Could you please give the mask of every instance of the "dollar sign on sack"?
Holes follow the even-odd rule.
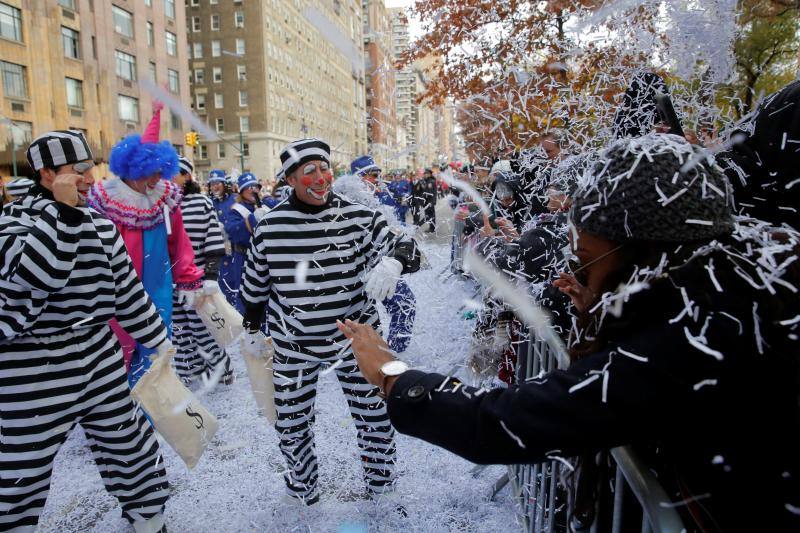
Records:
[[[217,324],[218,329],[220,329],[224,328],[225,324],[225,320],[217,313],[219,312],[215,312],[211,314],[211,320],[216,324]]]
[[[204,429],[204,421],[202,415],[193,411],[189,405],[185,411],[187,415],[191,417],[196,419],[195,421],[196,425],[196,429]]]

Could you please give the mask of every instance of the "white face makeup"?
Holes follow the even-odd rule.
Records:
[[[330,172],[329,165],[325,162],[312,162],[302,166],[300,183],[305,187],[305,192],[312,198],[318,201],[323,202],[327,199],[330,189],[331,182],[329,174]]]

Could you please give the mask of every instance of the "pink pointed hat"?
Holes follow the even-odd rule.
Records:
[[[160,135],[160,121],[161,111],[164,107],[162,102],[156,99],[153,103],[153,114],[149,123],[147,126],[141,139],[143,143],[158,143]]]

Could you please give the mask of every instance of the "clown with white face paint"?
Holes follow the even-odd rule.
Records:
[[[382,213],[346,200],[331,191],[333,177],[330,167],[330,147],[319,139],[304,139],[290,144],[281,152],[282,172],[293,191],[289,198],[275,207],[258,223],[246,262],[241,293],[245,306],[245,335],[242,350],[256,357],[263,356],[266,345],[261,330],[265,308],[276,353],[273,366],[277,417],[276,428],[280,435],[280,446],[289,466],[285,479],[289,496],[309,505],[318,501],[317,469],[312,424],[316,383],[322,367],[333,364],[356,425],[368,498],[393,490],[395,454],[394,434],[383,401],[359,373],[351,352],[336,324],[337,320],[358,319],[374,325],[380,320],[373,302],[393,295],[401,274],[419,270],[419,255],[412,239],[392,234]]]

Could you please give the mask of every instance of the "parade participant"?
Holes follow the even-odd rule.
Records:
[[[406,219],[412,192],[410,182],[403,175],[403,173],[398,171],[394,174],[393,179],[388,185],[388,188],[394,197],[395,203],[395,214],[402,225],[406,225]]]
[[[121,235],[139,277],[169,330],[172,323],[173,283],[178,290],[177,301],[191,308],[196,295],[203,283],[203,271],[194,266],[194,254],[191,243],[184,227],[180,206],[183,191],[169,180],[179,171],[178,156],[169,141],[159,142],[160,116],[161,105],[156,101],[152,118],[143,136],[133,134],[119,141],[112,149],[109,160],[109,168],[116,177],[94,185],[89,192],[88,204],[114,222]],[[115,322],[112,326],[119,337],[126,355],[125,360],[130,361],[129,378],[132,387],[150,366],[151,349],[134,340]]]
[[[220,264],[225,251],[222,228],[210,199],[202,193],[199,185],[193,175],[193,165],[187,158],[180,156],[179,161],[180,172],[173,178],[173,182],[183,189],[183,198],[181,202],[181,211],[185,228],[192,245],[196,266],[204,271],[203,293],[208,296],[220,290],[217,279]],[[233,374],[229,356],[215,341],[193,307],[177,302],[177,293],[173,299],[173,335],[177,352],[173,360],[177,374],[186,384],[200,376],[211,377],[220,365],[225,369],[221,371],[220,381],[224,384],[232,384]]]
[[[240,313],[244,314],[244,308],[240,295],[240,288],[245,260],[257,221],[256,210],[261,207],[259,192],[261,186],[254,175],[250,172],[239,175],[238,180],[238,196],[224,225],[226,233],[231,244],[231,252],[230,261],[226,263],[221,271],[221,276],[224,281],[223,290],[228,300]]]
[[[387,342],[392,349],[399,353],[404,352],[408,347],[412,337],[413,327],[416,315],[416,298],[406,281],[401,278],[397,283],[395,294],[381,302],[389,315],[390,321]],[[360,177],[369,186],[374,188],[374,197],[378,203],[392,207],[396,210],[398,205],[393,196],[387,191],[381,189],[381,171],[370,156],[364,156],[355,160],[351,164],[351,172]],[[369,203],[364,203],[370,208],[377,207]],[[358,201],[357,197],[351,199]]]
[[[212,203],[217,215],[218,220],[224,225],[231,208],[235,200],[235,195],[232,194],[227,182],[224,171],[219,169],[215,169],[209,172],[208,181],[208,185]]]
[[[116,226],[86,205],[86,196],[93,183],[93,156],[83,133],[76,131],[53,131],[36,138],[27,149],[27,159],[36,174],[35,184],[27,197],[8,206],[0,221],[0,385],[2,429],[0,440],[0,529],[33,532],[48,495],[55,456],[77,423],[83,428],[107,491],[121,504],[123,517],[140,533],[154,533],[163,529],[163,510],[170,489],[154,431],[131,399],[120,346],[108,323],[115,318],[136,341],[163,356],[170,348],[166,328],[135,272]]]
[[[10,181],[6,184],[5,189],[10,201],[18,200],[26,196],[34,185],[34,181],[28,178],[21,177]]]
[[[317,380],[324,365],[333,365],[355,422],[367,489],[366,497],[371,497],[393,490],[395,454],[394,432],[388,420],[384,402],[361,376],[343,336],[337,329],[336,320],[350,317],[375,325],[380,320],[372,301],[391,297],[401,274],[419,269],[419,255],[412,240],[392,235],[382,214],[346,200],[331,191],[330,147],[319,139],[301,139],[286,146],[280,156],[284,175],[293,192],[289,199],[273,209],[258,223],[248,257],[243,280],[242,295],[246,307],[243,351],[257,357],[264,355],[265,344],[259,331],[266,306],[270,331],[275,349],[274,366],[275,401],[278,419],[275,427],[280,434],[280,448],[289,466],[285,479],[289,496],[308,505],[319,501],[317,465],[312,426]],[[304,280],[297,279],[298,266],[306,263]]]

